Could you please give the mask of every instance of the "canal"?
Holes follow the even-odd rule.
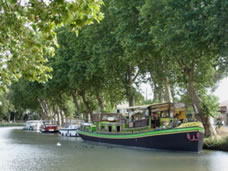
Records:
[[[0,171],[78,171],[228,171],[228,152],[212,151],[203,151],[199,153],[159,151],[140,149],[128,148],[117,146],[107,145],[85,142],[80,138],[72,137],[62,137],[57,135],[43,134],[35,132],[24,131],[20,127],[16,128],[0,128]],[[57,146],[58,141],[62,146]]]

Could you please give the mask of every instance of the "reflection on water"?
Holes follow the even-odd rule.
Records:
[[[22,128],[0,128],[0,171],[31,171],[35,170],[44,171],[72,171],[70,170],[85,171],[131,171],[169,171],[173,170],[178,171],[228,171],[228,153],[224,152],[206,151],[202,151],[201,153],[177,152],[155,151],[151,150],[128,148],[123,147],[85,142],[80,138],[74,137],[62,137],[57,135],[43,134],[35,132],[23,131]],[[58,142],[62,143],[60,147],[56,145]]]

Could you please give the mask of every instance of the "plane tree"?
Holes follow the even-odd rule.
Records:
[[[2,91],[0,91],[0,121],[5,120],[7,120],[9,123],[11,119],[11,114],[14,113],[14,116],[13,119],[14,117],[14,121],[16,116],[15,115],[16,111],[15,106],[11,103],[9,93],[6,93]],[[22,119],[18,117],[21,117],[19,116],[18,116],[17,119]]]
[[[56,36],[55,29],[64,25],[66,25],[69,30],[77,33],[80,28],[86,25],[91,24],[95,21],[99,21],[103,18],[103,14],[100,12],[100,8],[103,3],[103,0],[74,0],[70,1],[66,0],[60,0],[56,1],[48,0],[28,0],[24,1],[18,0],[0,0],[0,77],[1,87],[5,87],[13,81],[16,81],[23,76],[25,79],[43,82],[47,81],[50,77],[51,68],[45,65],[49,61],[47,57],[53,55],[54,51],[53,45],[56,44]]]
[[[134,105],[134,97],[136,93],[136,88],[132,85],[136,85],[137,80],[141,75],[142,72],[138,66],[142,63],[140,55],[135,49],[136,42],[140,41],[142,37],[139,37],[139,23],[138,19],[140,6],[144,3],[141,1],[119,1],[121,0],[115,1],[110,0],[108,7],[108,12],[104,13],[107,20],[106,24],[112,26],[107,29],[104,39],[102,38],[107,45],[101,43],[103,46],[103,53],[101,53],[105,66],[105,70],[111,77],[116,83],[118,87],[120,87],[123,94],[129,103],[130,107]]]
[[[160,51],[165,60],[170,62],[175,66],[173,72],[176,76],[176,81],[181,86],[185,87],[193,105],[195,105],[206,130],[206,136],[216,134],[209,120],[209,114],[206,112],[203,97],[206,93],[205,88],[213,85],[213,79],[216,72],[220,67],[221,61],[227,61],[227,56],[223,53],[228,41],[224,39],[227,31],[226,25],[221,22],[221,18],[227,15],[227,3],[224,1],[201,1],[195,0],[191,1],[173,0],[151,1],[147,0],[145,3],[141,11],[143,18],[143,20],[151,23],[149,32],[152,36],[151,40],[157,50]]]

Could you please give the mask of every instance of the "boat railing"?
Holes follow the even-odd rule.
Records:
[[[176,127],[170,126],[163,126],[155,128],[149,128],[148,126],[135,128],[123,128],[119,131],[115,130],[110,131],[106,130],[92,130],[88,128],[83,128],[82,129],[82,126],[80,130],[93,133],[110,134],[119,134],[117,135],[126,134],[132,134],[143,133],[153,131],[159,131],[173,129],[182,129],[188,127],[203,127],[196,123],[199,123],[197,122],[188,122],[181,124],[183,126],[174,126]]]
[[[125,128],[121,131],[132,132],[138,132],[139,130],[139,132],[147,130],[153,130],[151,127],[151,129],[147,127],[149,126],[144,126],[146,127],[131,128]]]
[[[151,131],[155,131],[157,129],[145,127],[141,127],[139,128],[126,128],[118,132],[119,131],[114,131],[110,132],[106,131],[96,131],[96,133],[100,133],[105,134],[105,133],[110,134],[120,134],[118,135],[127,134],[133,134],[147,132]]]
[[[133,134],[144,133],[154,131],[160,131],[174,129],[182,129],[184,128],[180,128],[174,127],[176,128],[149,128],[145,129],[129,130],[123,130],[119,132],[115,131],[110,132],[106,131],[89,131],[85,130],[83,131],[94,133],[107,134],[111,135],[110,134],[120,135],[129,134]]]

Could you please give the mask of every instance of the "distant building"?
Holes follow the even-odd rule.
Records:
[[[117,105],[117,111],[115,112],[119,113],[124,114],[122,115],[128,114],[127,108],[128,109],[129,108],[129,104],[128,103],[125,103]]]
[[[224,125],[228,125],[228,109],[227,111],[228,105],[223,105],[225,106],[220,106],[220,107],[218,111],[218,113],[215,119],[215,122],[218,123],[224,123]]]

